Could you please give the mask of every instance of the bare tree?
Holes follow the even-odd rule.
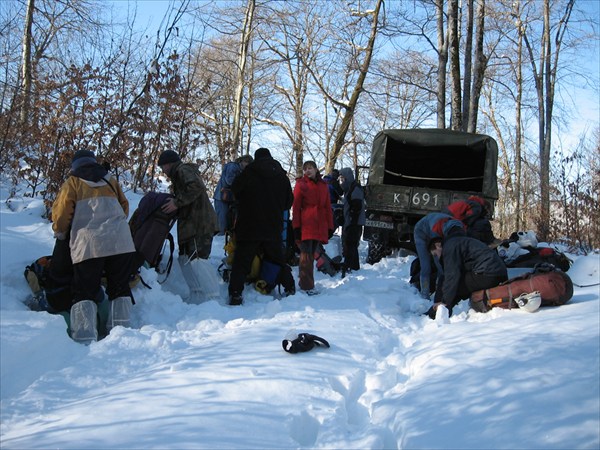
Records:
[[[360,64],[358,77],[348,102],[334,101],[337,106],[343,108],[344,112],[342,119],[334,140],[333,147],[326,165],[326,171],[330,171],[334,166],[343,148],[348,130],[352,121],[359,98],[362,91],[366,76],[368,72],[373,54],[376,39],[379,27],[379,16],[382,4],[382,0],[377,0],[374,10],[363,12],[358,11],[353,13],[362,17],[371,17],[371,22],[370,35],[367,44],[361,53],[364,53],[364,59]]]
[[[35,9],[35,0],[28,0],[27,5],[27,9],[23,37],[22,66],[22,83],[23,97],[21,106],[20,121],[22,127],[25,128],[27,123],[31,98],[32,71],[31,62],[32,33],[34,9]]]
[[[465,81],[464,93],[464,102],[466,114],[463,118],[463,122],[466,127],[466,131],[473,133],[477,131],[477,124],[479,108],[479,103],[483,86],[485,73],[487,68],[488,58],[484,53],[484,37],[486,9],[485,6],[485,0],[478,0],[477,6],[476,19],[475,56],[474,54],[475,64],[473,69],[472,80],[471,92],[469,92],[469,87]],[[472,67],[467,68],[465,63],[465,80],[467,79],[467,70],[470,71]]]
[[[445,29],[444,4],[444,0],[435,0],[437,31],[437,52],[438,56],[437,75],[437,128],[446,128],[446,84],[448,53],[448,40]]]
[[[461,82],[460,65],[459,42],[459,33],[458,0],[448,0],[448,44],[450,64],[451,94],[451,127],[455,130],[462,130],[462,107]]]
[[[522,21],[522,17],[516,17],[524,41],[535,82],[537,96],[538,116],[538,126],[540,177],[540,212],[537,231],[540,239],[545,240],[549,237],[550,209],[550,166],[552,125],[559,58],[563,42],[574,5],[574,0],[567,0],[564,11],[555,24],[551,23],[552,6],[549,0],[543,0],[543,19],[542,32],[540,37],[539,60],[536,56],[528,24]],[[554,27],[554,36],[551,35]]]
[[[235,98],[233,125],[232,146],[231,153],[233,158],[236,158],[240,149],[241,117],[242,104],[245,82],[247,58],[252,31],[255,7],[255,0],[248,0],[246,11],[241,32],[241,40],[238,58],[236,82],[237,82]]]

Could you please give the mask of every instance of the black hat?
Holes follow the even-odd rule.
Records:
[[[73,157],[71,166],[71,170],[74,171],[84,166],[95,164],[98,163],[93,152],[89,150],[78,150]]]
[[[172,163],[179,161],[180,161],[180,158],[178,153],[172,150],[166,150],[161,153],[158,160],[158,165],[161,166],[165,164]]]
[[[78,150],[74,155],[72,161],[73,162],[81,158],[93,158],[95,161],[95,155],[92,151],[88,150]]]
[[[270,151],[266,148],[260,148],[255,151],[254,159],[256,160],[264,158],[271,158],[271,156]]]

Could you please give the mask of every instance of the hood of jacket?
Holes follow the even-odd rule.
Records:
[[[340,177],[344,177],[344,182],[340,183],[342,188],[344,192],[348,192],[352,183],[354,182],[355,178],[354,179],[354,174],[351,168],[342,168],[339,173]]]
[[[96,162],[89,162],[85,164],[77,167],[71,171],[71,175],[75,176],[84,180],[93,182],[97,182],[103,179],[109,172],[101,165]]]

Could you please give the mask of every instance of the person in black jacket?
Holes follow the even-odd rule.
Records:
[[[260,147],[255,153],[254,160],[236,178],[231,188],[237,202],[237,218],[234,229],[236,246],[229,283],[229,305],[240,305],[243,300],[242,294],[245,280],[250,270],[255,255],[262,253],[265,259],[282,267],[280,274],[280,281],[285,290],[285,295],[292,295],[295,291],[295,281],[284,259],[282,236],[284,221],[284,211],[288,211],[293,203],[293,194],[289,178],[279,162],[273,159],[268,149]]]
[[[363,229],[365,224],[364,191],[358,180],[355,180],[354,174],[351,168],[341,168],[339,176],[340,185],[344,193],[343,209],[344,219],[342,230],[342,251],[344,259],[344,263],[342,269],[342,278],[348,271],[355,271],[360,269],[359,254],[358,250]]]
[[[462,299],[468,298],[472,292],[497,286],[508,279],[506,266],[496,251],[477,239],[459,234],[451,234],[443,240],[439,238],[432,239],[429,244],[429,251],[434,257],[438,257],[441,262],[444,273],[441,288],[436,293],[436,301],[428,313],[429,317],[435,316],[435,312],[440,304],[445,304],[450,313],[455,305]]]

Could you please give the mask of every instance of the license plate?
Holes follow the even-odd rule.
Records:
[[[411,201],[412,207],[418,209],[424,209],[439,210],[442,206],[442,198],[436,193],[431,193],[424,191],[419,191],[415,190],[412,194]]]
[[[394,227],[393,223],[381,221],[370,220],[366,220],[365,225],[370,227],[377,228],[390,229],[394,229]]]

